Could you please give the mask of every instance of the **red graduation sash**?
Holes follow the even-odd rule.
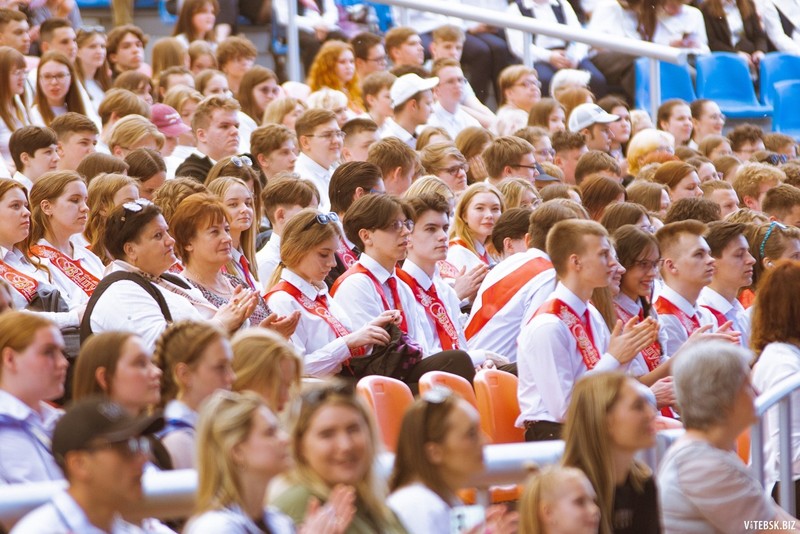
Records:
[[[29,303],[36,295],[39,282],[34,278],[18,271],[6,263],[0,260],[0,276],[16,290],[25,297]]]
[[[335,282],[330,291],[333,297],[343,281],[350,276],[357,273],[366,275],[372,282],[381,300],[384,310],[388,310],[392,309],[389,304],[382,286],[377,279],[374,274],[360,263],[356,263],[342,274]],[[395,308],[401,312],[401,321],[400,328],[404,333],[408,334],[408,323],[403,309],[398,290],[395,287],[392,292]]]
[[[264,296],[265,301],[271,295],[279,291],[285,292],[291,296],[306,310],[310,313],[322,319],[331,327],[337,338],[341,338],[351,333],[336,317],[331,314],[325,303],[317,300],[311,300],[292,284],[282,279],[268,292]],[[366,351],[364,347],[355,348],[350,350],[351,356],[356,357],[366,355]]]
[[[660,296],[655,302],[654,307],[659,315],[674,315],[686,331],[687,335],[691,335],[694,331],[700,327],[699,320],[694,316],[690,317],[671,302],[662,296]]]
[[[700,305],[704,308],[711,312],[715,318],[719,328],[726,322],[727,322],[727,318],[719,311],[707,305]]]
[[[397,269],[395,274],[408,285],[409,285],[416,300],[424,307],[427,314],[433,319],[440,342],[443,350],[451,350],[459,348],[458,337],[458,333],[455,326],[448,313],[446,308],[436,292],[434,284],[431,286],[432,292],[425,291],[413,276],[401,269]]]
[[[60,251],[52,247],[45,245],[34,245],[30,247],[30,251],[39,257],[48,259],[55,267],[65,275],[87,295],[91,296],[94,290],[99,283],[99,279],[82,267],[80,263],[70,258]]]
[[[357,262],[358,259],[351,249],[347,245],[343,238],[340,237],[336,252],[339,256],[346,269],[348,269]]]
[[[449,241],[449,246],[455,245],[459,245],[469,250],[473,251],[473,248],[468,245],[465,241],[459,238],[456,238]],[[478,254],[477,251],[474,251],[474,254],[484,262],[488,266],[490,262],[488,254],[485,250],[483,254]]]
[[[536,276],[553,266],[551,262],[543,257],[529,260],[488,288],[481,295],[481,306],[471,318],[465,330],[466,340],[470,339],[475,335],[489,322],[496,312],[503,308],[518,291],[527,283]]]
[[[555,315],[566,325],[576,341],[578,349],[586,366],[589,370],[593,369],[600,360],[600,355],[594,343],[591,331],[591,324],[587,325],[588,329],[583,325],[579,316],[565,303],[559,299],[554,299],[544,303],[535,313],[534,317],[544,313]]]

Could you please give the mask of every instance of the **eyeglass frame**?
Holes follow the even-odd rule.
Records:
[[[382,227],[376,228],[378,229],[386,231],[400,232],[402,228],[406,228],[410,232],[414,232],[415,224],[413,219],[406,219],[401,221],[400,219],[397,219]]]
[[[330,212],[328,213],[320,213],[315,216],[301,231],[306,231],[312,227],[316,223],[322,225],[326,225],[330,223],[337,223],[341,220],[335,212]]]
[[[462,170],[466,173],[470,172],[469,171],[470,165],[467,163],[460,163],[447,168],[441,168],[439,172],[445,172],[451,176],[456,176],[458,172]]]
[[[346,133],[342,130],[336,130],[334,131],[330,131],[323,134],[308,134],[304,136],[306,137],[319,138],[327,140],[329,142],[333,141],[334,137],[338,138],[341,142],[346,138]]]

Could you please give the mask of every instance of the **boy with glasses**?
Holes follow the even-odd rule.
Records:
[[[144,531],[122,519],[121,513],[143,500],[142,475],[150,450],[150,442],[147,436],[163,427],[164,421],[160,415],[133,419],[121,406],[103,398],[91,398],[79,402],[72,406],[56,425],[52,441],[52,452],[69,485],[66,490],[55,494],[49,502],[28,514],[15,526],[13,533],[22,534],[47,531],[53,533],[84,532],[122,532],[135,533]]]
[[[445,58],[434,61],[431,74],[438,79],[440,83],[433,89],[436,102],[433,107],[433,112],[427,123],[428,126],[441,127],[454,139],[464,129],[468,127],[481,127],[480,122],[460,107],[465,94],[466,79],[459,62],[455,59]]]
[[[374,72],[383,72],[387,70],[388,66],[388,58],[381,37],[375,34],[368,32],[363,32],[353,37],[350,41],[354,51],[355,63],[356,69],[359,79],[364,80],[365,77]]]
[[[309,109],[298,118],[295,128],[299,147],[301,152],[295,163],[295,172],[302,177],[312,181],[318,189],[320,202],[319,207],[320,211],[326,212],[330,210],[329,187],[331,176],[340,158],[345,135],[338,125],[335,114],[331,111],[323,109]]]
[[[483,153],[483,158],[489,175],[486,181],[497,188],[505,178],[516,177],[525,179],[532,183],[539,173],[534,155],[534,148],[529,142],[514,136],[502,136],[492,140],[490,144]]]

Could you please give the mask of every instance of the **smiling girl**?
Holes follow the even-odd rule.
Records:
[[[457,204],[451,232],[450,246],[446,260],[460,270],[464,267],[470,269],[481,263],[492,267],[496,262],[487,248],[493,228],[504,208],[504,201],[501,193],[494,187],[484,182],[480,182],[469,186]]]
[[[232,242],[232,260],[225,266],[228,272],[235,275],[245,282],[252,289],[260,288],[257,271],[257,262],[255,256],[255,236],[258,230],[255,220],[255,203],[253,194],[245,182],[237,178],[229,177],[220,177],[207,185],[209,192],[217,196],[222,203],[226,211],[230,227],[230,235]]]
[[[191,43],[198,40],[202,40],[216,46],[216,40],[214,32],[216,17],[219,12],[219,6],[216,0],[186,0],[183,4],[173,34],[178,39],[188,48]]]
[[[309,72],[308,83],[312,91],[317,91],[325,87],[345,93],[348,99],[348,108],[355,113],[360,113],[364,112],[359,78],[355,68],[355,59],[353,50],[351,45],[337,40],[331,40],[324,43],[313,63]]]

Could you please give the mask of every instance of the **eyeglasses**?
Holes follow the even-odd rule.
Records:
[[[27,72],[25,69],[17,69],[12,71],[12,76],[17,78],[24,77],[26,76]]]
[[[535,81],[527,80],[523,80],[512,85],[517,86],[523,87],[527,89],[534,88],[532,87],[540,88],[541,86],[541,82],[537,80]]]
[[[520,164],[516,165],[509,165],[513,168],[522,168],[532,170],[534,171],[534,175],[539,175],[539,171],[537,166],[533,165],[527,165]]]
[[[456,176],[460,172],[462,171],[466,173],[469,171],[469,164],[463,163],[452,166],[448,168],[442,169],[442,172],[445,172],[452,176]]]
[[[305,136],[307,137],[315,137],[323,139],[329,142],[336,138],[343,140],[346,135],[345,131],[337,130],[335,131],[331,131],[320,134],[313,134]]]
[[[664,152],[671,154],[674,154],[674,148],[670,146],[658,146],[655,151],[659,151]]]
[[[386,55],[375,58],[368,58],[364,61],[370,62],[373,62],[380,65],[381,64],[386,64],[388,59]]]
[[[759,160],[761,163],[765,163],[773,166],[777,166],[787,162],[789,158],[784,154],[771,153],[765,157]]]
[[[40,76],[41,80],[46,83],[52,83],[54,82],[61,83],[71,78],[71,74],[67,72],[68,73],[49,74],[45,74]]]
[[[444,81],[441,82],[442,85],[460,86],[466,84],[466,78],[462,77],[456,77],[458,78],[454,78]]]
[[[717,121],[720,120],[723,122],[727,121],[726,120],[726,116],[723,114],[712,114],[707,116],[707,118],[713,120]]]
[[[329,213],[322,213],[318,214],[304,227],[302,231],[305,231],[312,227],[316,223],[322,225],[326,225],[332,222],[339,222],[339,216],[334,212]]]
[[[645,225],[640,225],[637,227],[646,232],[651,234],[655,233],[655,228],[652,224],[649,224]]]
[[[234,165],[239,168],[245,167],[252,167],[252,161],[249,156],[245,155],[235,156],[231,157],[230,162]]]
[[[402,228],[406,228],[409,232],[413,232],[415,226],[414,221],[410,219],[402,220],[397,219],[383,228],[384,230],[398,232],[402,230]]]
[[[143,436],[133,437],[123,441],[107,442],[103,442],[88,446],[86,450],[91,451],[95,451],[107,449],[111,449],[125,457],[131,458],[140,455],[149,455],[152,449],[151,443],[148,437]]]
[[[770,224],[760,245],[759,252],[761,260],[765,257],[765,246],[769,238],[773,232],[776,227],[782,230],[786,230],[788,226],[776,221],[770,222]]]
[[[545,149],[536,150],[535,153],[536,155],[544,157],[551,157],[555,156],[556,152],[554,149],[550,148],[543,148]]]
[[[651,272],[651,271],[660,269],[660,268],[663,263],[663,259],[660,258],[656,260],[635,260],[633,263],[634,266],[643,270],[646,272]]]

